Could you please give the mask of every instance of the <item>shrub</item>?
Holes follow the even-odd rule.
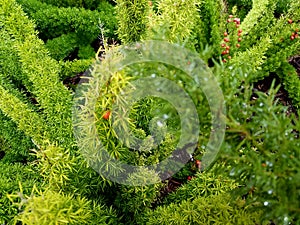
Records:
[[[93,0],[81,0],[77,1],[71,0],[39,0],[42,2],[56,6],[61,7],[83,7],[89,9],[95,9],[99,1]]]
[[[144,215],[142,220],[144,224],[200,224],[204,225],[209,224],[254,224],[252,225],[259,223],[259,219],[261,215],[261,212],[251,212],[251,209],[245,208],[238,202],[242,202],[240,198],[234,204],[228,204],[231,200],[229,194],[221,194],[219,195],[213,195],[206,197],[197,197],[193,200],[185,200],[178,204],[171,203],[170,205],[166,206],[158,207],[155,211],[150,211]]]
[[[148,1],[144,0],[133,1],[127,0],[117,0],[117,9],[118,30],[117,32],[120,39],[124,44],[133,42],[141,40],[145,34],[147,25],[147,18],[149,9],[148,6]]]
[[[113,6],[107,3],[103,3],[98,6],[99,11],[94,11],[88,10],[81,8],[61,8],[49,5],[42,3],[37,0],[23,1],[25,0],[18,0],[30,18],[34,20],[36,24],[39,31],[39,36],[44,40],[51,39],[70,32],[74,32],[78,35],[80,35],[80,40],[85,43],[90,43],[97,38],[100,33],[99,26],[99,20],[103,23],[106,31],[105,35],[108,37],[114,37],[115,23]]]
[[[22,201],[26,201],[26,205],[23,209],[23,213],[18,215],[15,219],[15,224],[20,221],[24,224],[40,225],[53,224],[65,224],[69,223],[74,224],[115,224],[117,221],[114,212],[99,205],[94,205],[93,202],[87,200],[87,199],[78,197],[76,198],[70,195],[65,195],[55,192],[47,190],[43,192],[44,191],[38,191],[35,187],[32,192],[30,197],[25,197],[22,192],[20,193]],[[11,200],[18,199],[19,196],[10,195]],[[18,204],[20,208],[23,206],[23,202]]]
[[[9,164],[12,160],[6,154],[0,162],[0,203],[6,204],[0,210],[3,222],[10,220],[17,214],[14,222],[43,224],[67,222],[81,224],[87,223],[172,224],[299,224],[299,138],[300,122],[295,114],[287,114],[286,107],[278,104],[277,95],[278,89],[273,86],[266,93],[254,91],[253,83],[276,72],[298,108],[299,101],[299,80],[294,69],[287,63],[287,59],[299,50],[300,41],[296,36],[300,14],[300,1],[291,2],[283,11],[287,13],[278,19],[276,12],[278,6],[275,0],[254,1],[250,12],[240,21],[236,16],[237,11],[233,10],[233,18],[227,14],[223,1],[207,1],[200,3],[193,0],[176,2],[168,0],[156,1],[154,7],[146,1],[119,1],[117,6],[119,27],[118,34],[123,43],[154,38],[177,43],[173,46],[186,46],[205,58],[223,91],[227,107],[227,115],[218,114],[226,119],[226,136],[215,164],[206,171],[199,173],[190,181],[186,182],[186,174],[193,175],[197,170],[193,162],[189,162],[177,176],[183,185],[164,199],[161,193],[166,184],[158,182],[160,177],[152,170],[138,170],[121,179],[136,186],[120,185],[97,173],[105,171],[109,175],[120,175],[122,171],[109,162],[100,165],[95,171],[91,167],[106,158],[92,139],[97,136],[112,157],[137,166],[151,165],[159,162],[169,156],[181,136],[191,141],[196,134],[179,132],[180,119],[174,107],[165,101],[150,96],[140,100],[130,108],[125,104],[132,89],[122,89],[132,85],[136,79],[146,77],[151,74],[168,78],[186,90],[196,107],[201,123],[197,148],[192,157],[201,161],[211,130],[211,118],[208,102],[196,84],[184,76],[184,72],[169,65],[154,62],[135,64],[113,73],[109,53],[96,58],[102,62],[92,67],[89,83],[82,86],[94,88],[101,84],[100,92],[92,90],[79,99],[75,95],[75,100],[86,103],[82,108],[74,106],[73,110],[83,110],[77,116],[84,122],[78,124],[75,117],[75,128],[81,129],[80,142],[75,143],[72,124],[72,107],[73,93],[62,84],[61,80],[88,67],[91,60],[61,61],[77,45],[81,56],[88,57],[92,52],[90,44],[98,34],[98,14],[82,8],[61,8],[36,1],[19,1],[30,17],[36,20],[38,28],[49,49],[59,62],[50,57],[44,43],[38,39],[35,27],[15,1],[9,0],[0,0],[0,36],[2,41],[0,45],[0,122],[6,130],[0,132],[0,143],[6,152],[11,151],[11,157],[21,154],[34,143],[37,167],[32,165]],[[115,115],[111,105],[117,102],[122,106],[122,113],[129,115],[125,119],[129,126],[122,134],[131,134],[143,140],[135,140],[133,148],[126,143],[131,139],[119,140],[119,135],[113,129],[113,125],[123,123],[117,120],[113,122],[110,117]],[[25,140],[17,152],[10,150],[9,135],[15,135],[14,141]],[[176,65],[190,65],[178,47],[175,57]],[[148,51],[143,51],[137,43],[135,53],[150,55],[158,50],[155,45]],[[24,175],[25,179],[10,180],[9,171]],[[102,2],[97,9],[100,15],[105,15],[100,7],[113,9],[107,2]],[[162,143],[157,146],[150,130],[154,128]],[[159,127],[154,126],[165,113],[169,118]],[[17,195],[16,180],[21,180],[20,191]],[[37,180],[38,184],[29,197],[29,191]],[[171,88],[160,81],[159,87]],[[68,43],[75,36],[81,40]],[[12,205],[2,191],[17,205]],[[85,147],[81,153],[77,147]]]
[[[19,191],[19,184],[22,183],[23,194],[29,195],[34,185],[41,187],[42,180],[38,173],[36,168],[33,164],[24,165],[20,163],[5,163],[0,160],[0,220],[1,224],[10,224],[13,219],[20,211],[17,205],[12,204],[12,203],[8,197],[9,194],[14,194]]]

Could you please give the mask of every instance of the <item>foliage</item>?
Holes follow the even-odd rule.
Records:
[[[276,71],[276,73],[282,81],[286,91],[287,90],[288,90],[290,98],[291,98],[294,104],[297,108],[300,108],[300,82],[299,77],[294,67],[287,62],[283,62],[281,67]]]
[[[20,194],[22,202],[18,204],[20,208],[23,207],[23,209],[23,213],[18,215],[15,219],[15,224],[20,221],[24,224],[42,225],[47,224],[69,224],[67,223],[76,224],[114,224],[117,222],[113,211],[102,206],[96,205],[84,198],[79,197],[75,198],[70,195],[65,195],[55,192],[49,190],[43,191],[39,191],[35,186],[30,196],[24,196],[22,189]],[[13,200],[19,196],[10,195],[9,197]],[[26,205],[24,208],[23,206],[25,201]]]
[[[62,60],[69,56],[72,52],[74,52],[77,47],[78,49],[78,36],[74,33],[70,33],[66,34],[63,34],[60,36],[47,41],[46,46],[49,51],[51,57],[57,60]]]
[[[286,220],[292,223],[299,220],[295,209],[299,207],[299,201],[294,199],[299,199],[298,175],[297,168],[299,153],[299,143],[297,133],[299,130],[299,121],[293,116],[288,116],[286,112],[286,107],[278,104],[275,98],[278,88],[271,87],[267,94],[256,91],[253,97],[252,90],[252,86],[247,81],[242,86],[235,89],[236,97],[228,101],[229,106],[227,114],[228,119],[227,124],[228,128],[226,138],[222,148],[222,153],[219,160],[226,164],[217,171],[222,174],[226,171],[235,180],[242,186],[235,191],[237,196],[245,196],[248,204],[254,204],[257,209],[263,210],[265,221],[273,221],[277,224],[283,224]],[[251,72],[247,71],[248,76],[251,76]],[[232,80],[230,83],[235,84]]]
[[[63,80],[67,78],[71,77],[78,72],[87,71],[91,65],[92,65],[95,60],[93,59],[84,59],[82,60],[64,61],[66,62],[60,61],[61,67],[61,69],[59,75],[60,79]]]
[[[238,184],[235,183],[235,181],[229,178],[226,178],[221,175],[217,175],[213,173],[209,172],[200,173],[198,172],[187,184],[180,187],[174,192],[170,193],[164,200],[164,204],[179,203],[185,200],[193,200],[198,197],[210,197],[208,196],[223,194],[228,193],[238,187]]]
[[[215,195],[211,195],[207,197],[197,197],[193,200],[185,200],[178,204],[172,203],[167,206],[162,206],[151,212],[151,210],[143,216],[143,223],[147,224],[207,224],[257,224],[261,215],[261,212],[252,212],[247,208],[242,208],[243,202],[241,199],[236,200],[236,202],[229,205],[228,202],[231,202],[230,195],[225,193],[226,194]]]
[[[6,222],[14,220],[13,219],[20,211],[17,206],[12,203],[7,196],[9,194],[13,194],[19,191],[19,183],[21,183],[23,188],[23,193],[29,195],[34,185],[40,186],[42,180],[38,173],[37,168],[33,165],[24,165],[20,163],[5,163],[0,160],[0,221],[2,225]]]
[[[118,36],[122,42],[125,44],[141,40],[145,34],[147,25],[147,19],[149,8],[147,0],[139,0],[135,1],[125,0],[116,0],[117,6],[116,10],[117,14],[118,26]]]
[[[162,28],[164,33],[164,39],[173,42],[182,42],[186,39],[191,38],[192,34],[195,29],[200,18],[197,6],[200,4],[196,1],[183,1],[163,0],[165,1],[160,1],[157,8],[158,12],[157,13],[151,12],[152,14],[150,17],[150,24],[152,25],[149,29],[159,32]]]
[[[118,0],[116,10],[108,1],[36,0],[0,0],[0,181],[0,223],[33,224],[208,224],[299,224],[300,192],[299,181],[299,125],[300,81],[294,68],[287,62],[290,57],[299,53],[300,45],[299,33],[300,1],[255,0],[229,1],[162,0],[152,1],[140,0],[136,1]],[[211,117],[207,100],[201,90],[179,70],[172,66],[154,62],[135,64],[111,74],[108,50],[119,47],[105,45],[105,49],[93,59],[95,55],[93,44],[101,32],[108,38],[116,38],[115,31],[118,23],[117,37],[125,44],[141,40],[158,39],[191,49],[207,63],[222,89],[227,106],[226,123],[226,136],[215,164],[206,172],[195,166],[201,159],[211,132]],[[160,178],[155,170],[139,169],[123,179],[134,187],[118,184],[97,173],[104,168],[117,175],[122,172],[107,163],[96,171],[91,168],[93,160],[100,163],[104,156],[97,152],[79,152],[78,146],[94,147],[93,139],[96,135],[113,158],[137,166],[153,165],[167,158],[176,147],[180,135],[190,137],[194,134],[180,134],[180,119],[174,107],[166,101],[153,97],[139,99],[131,108],[127,107],[125,94],[130,95],[135,80],[150,75],[166,77],[185,89],[196,106],[201,125],[197,148],[190,160],[175,177],[182,186],[165,196],[164,190],[169,190],[168,182],[159,182]],[[75,142],[72,119],[73,90],[67,90],[62,81],[88,69],[95,60],[97,64],[86,74],[91,88],[98,85],[97,80],[103,85],[98,93],[86,92],[83,100],[88,102],[98,95],[93,115],[96,119],[82,124],[86,132],[79,143]],[[255,82],[275,74],[287,90],[296,110],[292,112],[280,103],[278,96],[279,87],[272,86],[265,94],[254,89]],[[127,117],[123,121],[113,120],[117,114],[113,109],[114,103],[119,103]],[[126,132],[140,139],[135,142],[138,150],[126,143],[131,139],[118,140]],[[129,125],[121,135],[112,128],[117,124],[124,126],[125,121]],[[175,55],[179,65],[188,64],[178,51]],[[160,119],[165,115],[169,118],[162,123]],[[159,136],[151,137],[153,129]],[[155,45],[148,53],[154,53]],[[90,116],[83,113],[81,119]],[[102,34],[100,42],[106,41]],[[77,59],[69,62],[70,56]],[[95,130],[88,129],[95,124]],[[158,146],[155,137],[161,141]],[[162,89],[165,83],[159,84]],[[145,181],[141,185],[138,180]],[[82,110],[89,110],[88,106]]]
[[[50,139],[58,141],[65,146],[72,145],[72,133],[70,113],[71,97],[69,91],[60,82],[58,78],[59,67],[55,60],[49,57],[47,52],[41,40],[37,39],[33,23],[27,19],[20,7],[12,2],[3,1],[4,7],[1,8],[2,12],[6,17],[3,21],[3,28],[10,34],[10,38],[15,39],[14,46],[17,50],[18,55],[22,64],[22,72],[32,84],[28,89],[34,94],[39,104],[39,108],[43,110],[42,113],[34,112],[30,107],[14,96],[1,86],[1,95],[3,99],[7,98],[7,102],[3,104],[2,110],[14,120],[24,132],[33,137],[35,137],[35,141],[42,145],[42,138]],[[62,122],[62,125],[59,130],[55,127]],[[45,136],[46,132],[51,133],[52,138],[49,136]],[[46,123],[43,124],[41,117],[44,117]],[[12,110],[16,107],[23,110]]]
[[[93,0],[81,0],[77,1],[71,0],[41,0],[41,2],[42,2],[56,6],[61,7],[81,7],[89,9],[94,9],[96,8],[99,1]]]
[[[61,8],[49,5],[42,3],[37,0],[23,1],[25,0],[17,0],[22,6],[24,10],[35,22],[39,31],[39,36],[44,40],[51,39],[70,32],[74,32],[81,36],[81,41],[85,43],[91,43],[100,34],[99,25],[99,19],[102,24],[103,22],[107,32],[106,34],[109,38],[114,36],[113,30],[114,32],[115,23],[114,25],[115,20],[113,17],[113,10],[111,4],[102,3],[99,7],[99,11],[94,11],[88,10],[81,8]]]

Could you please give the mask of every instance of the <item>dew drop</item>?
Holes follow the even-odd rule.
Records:
[[[233,169],[231,170],[229,175],[232,176],[236,175],[235,174],[235,169]]]
[[[273,165],[273,163],[268,161],[266,161],[267,166],[272,167]]]
[[[163,123],[160,121],[158,121],[157,124],[159,127],[163,127]]]
[[[264,204],[264,206],[268,206],[269,204],[269,202],[265,201]]]

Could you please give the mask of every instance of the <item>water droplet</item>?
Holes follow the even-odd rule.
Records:
[[[262,107],[265,105],[262,103],[260,103],[259,106]]]
[[[291,224],[289,222],[289,218],[286,216],[285,215],[283,220],[285,225],[286,224]]]
[[[151,74],[151,77],[154,78],[156,77],[156,74]]]
[[[168,119],[170,117],[166,114],[164,114],[163,117],[164,119]]]
[[[159,127],[163,127],[163,123],[160,121],[158,121],[157,124]]]
[[[246,77],[249,75],[246,73],[243,75]]]
[[[265,201],[264,204],[264,206],[268,206],[269,204],[269,202]]]
[[[272,167],[273,165],[273,163],[268,161],[266,161],[267,166]]]
[[[235,174],[235,169],[233,169],[231,170],[229,175],[232,176],[236,175]]]
[[[242,107],[245,108],[247,108],[247,104],[246,103],[242,103]]]
[[[227,67],[231,70],[233,69],[233,66],[231,66]]]
[[[269,194],[271,195],[273,192],[273,190],[269,190],[268,193]]]

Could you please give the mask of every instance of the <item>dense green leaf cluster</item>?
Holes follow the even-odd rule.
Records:
[[[288,58],[299,53],[300,39],[296,37],[300,16],[300,1],[295,1],[257,0],[229,1],[161,0],[152,2],[143,0],[134,1],[116,0],[117,23],[114,16],[115,7],[106,1],[83,0],[79,1],[65,0],[0,0],[0,214],[0,223],[7,224],[227,224],[299,224],[300,194],[300,179],[299,174],[300,144],[299,140],[300,124],[296,111],[300,105],[300,80],[295,70],[288,62]],[[203,58],[209,65],[223,91],[227,107],[226,122],[226,136],[215,164],[206,172],[195,166],[201,159],[211,131],[211,117],[208,104],[202,91],[180,71],[172,66],[152,62],[133,65],[111,74],[107,44],[101,58],[96,55],[98,62],[91,70],[90,86],[99,84],[91,78],[96,78],[105,85],[100,90],[93,116],[97,119],[84,121],[84,134],[76,144],[73,131],[72,118],[73,91],[64,86],[63,80],[88,69],[95,55],[92,45],[100,33],[109,38],[115,38],[116,23],[118,38],[125,44],[136,41],[151,39],[159,39],[187,47]],[[101,162],[104,156],[97,152],[88,152],[87,148],[95,145],[93,138],[97,135],[110,156],[136,166],[153,165],[167,158],[176,147],[179,137],[194,134],[180,134],[180,119],[172,105],[154,97],[147,97],[136,102],[131,109],[127,108],[124,87],[133,84],[136,79],[150,75],[161,76],[173,81],[186,90],[196,107],[201,124],[198,144],[192,160],[174,177],[181,186],[169,194],[171,181],[159,182],[159,177],[154,171],[141,168],[124,178],[131,186],[122,185],[109,180],[90,167],[94,161]],[[126,137],[122,143],[112,126],[125,122],[109,119],[115,115],[111,110],[115,102],[119,103],[129,115],[126,119],[132,134],[142,140],[138,151],[128,145]],[[291,112],[278,101],[278,88],[274,85],[265,93],[256,90],[253,83],[275,73],[293,101],[295,112]],[[116,175],[122,173],[108,162],[102,166]],[[153,128],[162,140],[158,147],[151,135]],[[86,103],[99,93],[84,91]],[[79,119],[89,119],[86,104]],[[168,118],[160,128],[155,126],[164,114]],[[223,48],[220,44],[225,44],[231,51],[221,56]],[[240,15],[242,24],[235,24],[231,20]],[[80,153],[77,147],[88,147]],[[76,60],[67,61],[74,53]],[[179,63],[189,63],[180,58]],[[89,129],[94,124],[96,129]],[[137,180],[145,181],[142,185]]]
[[[117,6],[116,11],[117,9],[118,31],[118,36],[123,43],[125,44],[141,40],[145,34],[147,25],[147,18],[149,11],[148,0],[139,0],[135,1],[127,0],[116,0]]]
[[[8,197],[9,194],[14,194],[19,192],[19,187],[21,183],[24,195],[29,195],[32,189],[35,185],[39,186],[42,182],[42,178],[40,177],[36,168],[32,165],[24,165],[20,163],[10,164],[12,163],[7,163],[0,161],[0,224],[4,224],[7,222],[11,222],[16,215],[21,211],[18,206],[13,204]],[[17,200],[20,202],[20,199]]]
[[[115,13],[114,7],[109,3],[105,1],[102,1],[96,4],[96,2],[91,2],[93,10],[75,7],[68,3],[57,6],[52,5],[47,1],[32,0],[28,1],[19,0],[18,2],[30,18],[34,20],[39,32],[39,37],[47,43],[46,46],[53,58],[57,60],[66,60],[70,56],[81,59],[87,59],[94,58],[95,54],[95,51],[92,45],[103,32],[107,38],[115,38],[116,21],[114,13]],[[75,1],[79,4],[85,4],[79,2]],[[82,70],[76,72],[82,72]]]

